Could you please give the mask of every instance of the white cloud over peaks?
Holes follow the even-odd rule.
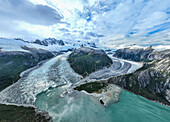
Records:
[[[170,0],[6,0],[6,2],[2,2],[2,0],[0,0],[0,17],[3,17],[4,19],[0,21],[0,36],[5,36],[11,37],[16,35],[25,38],[31,37],[34,38],[42,38],[46,37],[65,38],[72,40],[81,40],[96,41],[100,44],[106,46],[116,45],[123,44],[133,44],[135,43],[140,45],[157,44],[169,44],[170,36]]]

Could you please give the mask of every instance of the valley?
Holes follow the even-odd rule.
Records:
[[[53,52],[52,53],[44,50],[22,46],[21,49],[23,49],[27,52],[5,52],[1,51],[2,58],[11,57],[13,62],[16,57],[16,62],[12,63],[5,61],[1,67],[5,66],[9,67],[9,65],[14,66],[13,64],[20,65],[23,61],[23,67],[26,63],[29,67],[24,68],[34,67],[25,71],[22,68],[18,74],[18,81],[13,82],[10,86],[4,89],[0,93],[0,104],[8,104],[6,105],[2,105],[8,108],[8,105],[34,106],[38,107],[41,110],[49,112],[44,115],[37,115],[48,117],[50,115],[54,121],[65,121],[72,116],[73,113],[81,117],[70,120],[71,122],[73,121],[80,120],[84,121],[88,118],[88,114],[82,118],[82,114],[78,114],[80,110],[88,112],[92,114],[96,120],[92,119],[87,119],[90,121],[99,121],[105,119],[104,115],[108,118],[108,122],[112,120],[121,119],[119,118],[112,118],[106,111],[103,115],[97,114],[93,114],[90,112],[94,112],[96,113],[98,109],[109,111],[120,105],[129,99],[126,98],[126,96],[132,97],[134,94],[132,93],[138,94],[147,98],[148,99],[159,102],[155,103],[147,100],[137,95],[135,98],[138,102],[139,106],[143,104],[147,106],[151,106],[153,110],[158,108],[154,106],[158,106],[163,107],[162,112],[159,116],[163,114],[167,114],[168,108],[164,107],[158,103],[166,104],[164,105],[169,105],[168,98],[169,100],[169,94],[164,88],[168,89],[168,82],[166,81],[167,87],[162,87],[160,83],[158,87],[153,88],[154,84],[158,84],[161,78],[167,80],[163,75],[167,74],[167,78],[169,77],[168,73],[169,61],[168,57],[163,60],[155,61],[146,63],[136,62],[126,60],[111,56],[113,54],[106,55],[104,51],[97,49],[91,49],[88,47],[82,47],[72,52],[58,52],[58,54]],[[138,80],[141,72],[149,72],[153,72],[151,77],[144,73],[144,76],[140,76],[146,79],[142,83],[142,79]],[[103,60],[111,62],[108,66],[98,63]],[[84,107],[88,104],[92,106],[96,109],[92,111],[92,110]],[[154,76],[155,70],[153,69],[157,69],[157,73],[160,69],[163,74],[161,74]],[[151,82],[153,86],[145,87],[151,83],[147,80],[149,76],[149,80],[154,77],[155,81],[152,79]],[[132,107],[130,114],[135,109],[139,109],[137,104],[136,106]],[[102,58],[96,58],[96,54],[104,55]],[[77,70],[74,66],[80,68],[83,72],[75,71]],[[34,56],[40,58],[35,60],[35,64],[33,58]],[[24,58],[19,58],[28,55],[29,53],[30,57]],[[86,64],[84,66],[81,62],[86,60]],[[71,60],[68,58],[73,54],[74,54]],[[74,61],[74,65],[71,65],[70,61]],[[27,58],[32,60],[32,65]],[[145,102],[141,104],[141,100],[144,100]],[[92,63],[88,63],[88,61],[93,61]],[[99,115],[103,118],[97,119],[100,117],[97,115]],[[90,69],[87,67],[91,64]],[[135,104],[133,103],[126,102],[129,104]],[[150,112],[149,108],[146,113]],[[36,112],[31,111],[36,115]],[[136,114],[141,114],[140,111]],[[163,118],[156,118],[159,119],[161,120]],[[14,54],[14,57],[10,56]],[[98,66],[100,68],[94,68]],[[8,69],[12,71],[14,69]],[[84,72],[87,74],[81,74]],[[151,120],[155,120],[152,117]],[[129,91],[130,91],[134,93],[127,92]],[[38,64],[41,60],[42,62]],[[127,91],[123,89],[125,89],[129,90]],[[123,120],[127,118],[122,118]]]

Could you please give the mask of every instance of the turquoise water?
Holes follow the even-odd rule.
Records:
[[[62,99],[59,95],[68,87],[60,87],[56,88],[50,89],[47,91],[42,93],[37,96],[36,105],[38,107],[42,110],[45,110],[49,112],[49,113],[53,118],[54,122],[59,122],[57,121],[64,122],[170,122],[170,107],[168,107],[161,105],[161,104],[150,101],[140,96],[131,93],[127,91],[123,91],[119,103],[113,104],[106,108],[101,105],[96,98],[93,97],[79,92],[74,92],[70,95],[68,95],[63,98]]]

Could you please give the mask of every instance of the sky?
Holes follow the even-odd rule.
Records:
[[[119,45],[129,45],[133,44],[142,45],[170,45],[170,0],[0,0],[0,37],[11,38],[22,38],[28,41],[45,38],[52,37],[59,39],[74,41],[76,40],[94,42],[100,44],[100,45],[113,48]]]

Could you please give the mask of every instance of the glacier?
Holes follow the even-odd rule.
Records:
[[[95,81],[106,80],[112,77],[117,76],[118,76],[131,73],[135,71],[143,66],[143,63],[131,61],[126,60],[117,58],[112,56],[112,54],[108,54],[108,56],[112,59],[113,63],[109,68],[104,68],[98,71],[96,71],[92,73],[87,77],[84,79],[82,80],[86,81],[90,81],[88,82]]]
[[[131,63],[127,63],[127,61],[124,61],[120,59],[116,59],[112,58],[115,63],[113,64],[120,64],[116,66],[113,65],[109,68],[97,71],[89,75],[89,77],[84,78],[76,73],[75,72],[70,66],[68,62],[67,61],[67,56],[71,53],[66,53],[61,55],[60,55],[53,58],[47,61],[41,65],[39,65],[33,68],[29,69],[22,73],[21,74],[21,79],[17,82],[0,92],[0,102],[2,103],[23,104],[29,104],[34,105],[34,104],[36,100],[36,96],[41,93],[48,90],[49,88],[53,87],[64,86],[68,86],[67,90],[63,91],[60,96],[65,97],[66,95],[74,93],[72,89],[74,86],[79,84],[86,80],[91,81],[98,80],[107,79],[113,76],[124,74],[128,73],[128,71],[134,71],[134,70],[139,68],[140,65],[135,64]]]
[[[48,61],[41,66],[36,68],[32,71],[27,74],[21,75],[23,76],[19,81],[12,85],[7,88],[1,92],[0,93],[0,102],[2,103],[6,103],[25,104],[34,104],[34,103],[36,99],[36,95],[37,95],[42,92],[47,90],[49,88],[67,84],[72,83],[78,82],[79,80],[82,76],[79,75],[73,71],[66,59],[69,53],[66,53],[66,54],[58,56]]]

